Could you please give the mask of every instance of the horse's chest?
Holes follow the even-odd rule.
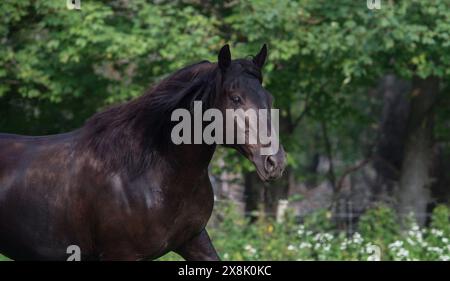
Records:
[[[173,237],[177,240],[190,239],[192,235],[200,232],[206,225],[211,215],[213,204],[213,193],[209,181],[208,184],[195,186],[190,190],[181,193],[179,197],[175,201],[172,209],[167,210],[167,215],[172,218],[168,221],[172,224],[169,231]]]
[[[111,245],[123,244],[125,249],[136,249],[136,255],[144,257],[156,257],[170,250],[174,250],[203,230],[207,223],[211,214],[213,206],[213,192],[208,178],[203,177],[189,184],[178,185],[175,181],[159,185],[153,182],[151,186],[138,185],[131,189],[122,189],[115,187],[114,200],[107,200],[103,202],[113,202],[110,207],[103,203],[101,218],[101,240],[108,242],[101,248],[109,250]]]
[[[194,236],[201,232],[205,227],[211,215],[214,198],[212,188],[208,178],[196,181],[191,184],[187,184],[178,186],[172,186],[166,192],[162,192],[162,196],[161,200],[155,209],[151,208],[148,209],[148,216],[149,220],[146,227],[151,232],[156,234],[152,236],[152,243],[158,244],[164,249],[161,251],[173,250],[179,247]]]

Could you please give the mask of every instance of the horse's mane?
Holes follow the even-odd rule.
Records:
[[[165,151],[170,143],[170,133],[174,124],[170,118],[173,110],[180,108],[191,110],[195,100],[201,100],[203,104],[203,111],[211,107],[216,103],[216,91],[218,76],[222,74],[216,63],[211,63],[206,60],[198,63],[182,68],[147,90],[142,96],[128,102],[107,109],[92,116],[81,129],[81,134],[77,144],[81,151],[87,151],[93,153],[93,157],[102,161],[106,168],[115,171],[126,169],[130,174],[139,173],[149,166],[154,158]],[[242,73],[246,73],[255,77],[262,81],[261,72],[251,60],[242,59],[236,61],[241,68]]]
[[[115,170],[124,168],[133,173],[139,173],[151,163],[152,158],[165,149],[170,141],[170,130],[173,125],[170,119],[171,114],[174,109],[181,108],[191,109],[194,100],[202,100],[204,105],[211,106],[215,100],[216,76],[218,72],[218,66],[205,60],[198,63],[188,66],[177,71],[146,91],[144,95],[125,103],[107,109],[92,116],[81,129],[81,135],[78,145],[92,153],[103,162],[106,167]]]

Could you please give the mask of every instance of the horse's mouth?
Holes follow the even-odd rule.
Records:
[[[243,145],[241,146],[233,146],[234,148],[253,163],[256,169],[258,175],[261,180],[265,182],[276,180],[282,176],[286,165],[286,156],[283,147],[280,147],[279,151],[274,155],[259,155],[257,147],[252,147]]]
[[[273,181],[282,177],[284,171],[284,167],[280,169],[280,168],[275,171],[271,172],[268,172],[265,168],[261,168],[257,165],[254,163],[257,173],[259,177],[262,181],[267,182]]]
[[[272,155],[261,156],[253,157],[249,158],[253,163],[256,169],[257,173],[261,180],[266,182],[276,180],[282,176],[286,165],[285,153],[283,149],[281,149],[278,154]]]

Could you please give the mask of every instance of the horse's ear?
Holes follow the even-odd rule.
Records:
[[[253,58],[253,62],[261,69],[263,67],[267,57],[267,48],[266,44],[264,44],[258,54]]]
[[[230,66],[231,62],[231,56],[230,49],[228,43],[221,48],[221,49],[218,56],[218,62],[219,68],[223,71],[224,71]]]

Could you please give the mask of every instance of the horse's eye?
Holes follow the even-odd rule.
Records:
[[[241,100],[239,96],[231,96],[231,99],[234,104],[240,104]]]

